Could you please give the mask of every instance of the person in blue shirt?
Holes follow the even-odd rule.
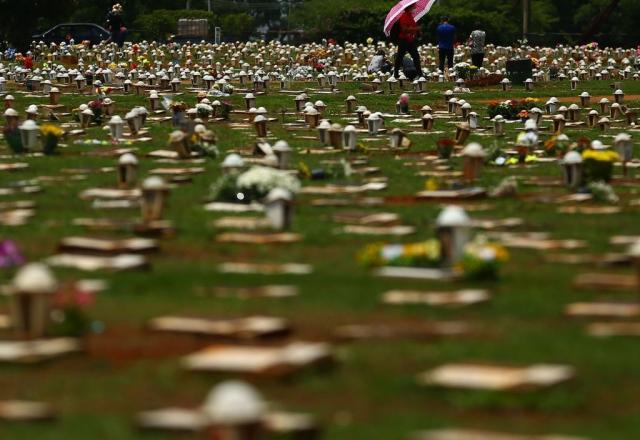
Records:
[[[447,62],[448,69],[453,69],[454,45],[456,32],[456,28],[449,23],[449,17],[444,16],[441,23],[437,29],[437,36],[439,52],[439,66],[441,71],[444,72],[445,66],[445,59]]]

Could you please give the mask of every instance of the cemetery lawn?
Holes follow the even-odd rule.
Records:
[[[585,334],[586,321],[563,316],[567,303],[593,300],[634,301],[639,292],[583,292],[571,288],[575,275],[591,271],[633,273],[631,268],[614,269],[546,263],[543,251],[511,250],[500,281],[492,283],[450,283],[407,281],[378,278],[357,263],[356,254],[366,244],[378,241],[418,241],[433,237],[433,221],[443,205],[429,202],[393,203],[371,208],[311,206],[309,201],[318,196],[302,195],[297,200],[293,231],[304,235],[301,243],[261,246],[216,243],[212,221],[222,216],[202,209],[209,187],[219,175],[220,158],[207,160],[205,173],[172,190],[167,216],[176,226],[177,236],[161,240],[161,252],[152,255],[149,271],[85,273],[55,269],[60,279],[101,278],[110,283],[89,313],[104,325],[104,332],[89,337],[87,353],[35,366],[0,366],[0,399],[33,399],[53,403],[62,416],[52,424],[0,424],[0,438],[49,439],[109,439],[166,438],[161,434],[138,431],[133,420],[138,411],[170,406],[197,406],[222,376],[192,374],[180,369],[180,357],[206,345],[205,339],[156,334],[144,329],[148,319],[165,314],[216,317],[262,314],[289,318],[299,339],[330,340],[335,327],[342,324],[465,321],[476,329],[472,337],[425,340],[366,341],[336,345],[337,364],[328,371],[309,371],[284,381],[263,380],[257,383],[265,397],[286,409],[313,413],[324,424],[326,439],[402,439],[420,429],[457,426],[529,433],[561,433],[608,440],[640,438],[640,352],[634,338],[595,339]],[[95,210],[77,195],[88,187],[115,187],[115,173],[90,173],[87,179],[42,184],[42,194],[2,196],[0,201],[33,199],[37,203],[36,216],[25,226],[1,228],[0,237],[14,239],[30,261],[54,255],[59,239],[70,235],[105,236],[71,224],[78,217],[137,217],[137,210]],[[557,204],[534,201],[533,193],[560,194],[566,189],[521,185],[519,198],[488,200],[491,210],[469,213],[474,218],[520,217],[526,223],[516,231],[549,231],[553,238],[587,240],[588,248],[576,252],[599,253],[624,250],[607,244],[612,235],[638,234],[638,208],[628,207],[613,215],[559,214]],[[514,364],[557,363],[576,367],[575,380],[543,391],[503,393],[465,392],[419,387],[415,375],[440,364],[459,361]],[[27,170],[0,173],[0,188],[41,176],[60,176],[62,168],[113,167],[117,159],[82,154],[111,147],[74,145],[71,139],[59,156],[3,158],[2,162],[28,162]],[[390,186],[383,193],[370,196],[411,196],[425,187],[425,178],[416,176],[417,168],[402,165],[433,149],[439,135],[414,136],[409,154],[370,153],[370,165],[380,167]],[[494,297],[484,305],[450,309],[421,306],[388,306],[380,303],[381,294],[390,289],[450,290],[467,287],[489,288]],[[557,96],[564,104],[584,90],[591,92],[593,108],[603,95],[614,101],[609,81],[581,82],[577,91],[570,91],[568,82],[545,84],[528,93],[518,87],[506,94],[491,86],[464,97],[484,119],[488,101],[530,97],[539,98],[541,108],[549,97]],[[398,239],[340,234],[331,215],[350,210],[398,212],[406,224],[418,227],[416,235]],[[228,275],[217,272],[216,264],[229,261],[309,263],[315,268],[311,275],[295,276]],[[219,298],[212,295],[215,286],[257,286],[265,284],[297,285],[300,295],[285,299],[253,299]],[[561,176],[558,164],[539,163],[526,167],[484,167],[481,185],[491,188],[507,176]],[[165,148],[171,123],[146,124],[154,141],[137,145],[142,177],[159,163],[143,156],[153,149]],[[218,136],[222,157],[227,150],[252,144],[254,131],[233,130],[220,123],[210,124]],[[345,97],[358,91],[354,86],[340,84],[340,95],[309,94],[312,100],[326,102],[331,120],[347,125],[341,114]],[[435,110],[444,110],[443,85],[428,84],[429,95],[411,97],[413,114],[427,103]],[[281,108],[293,109],[293,96],[273,92],[257,99],[275,118]],[[394,113],[397,95],[356,96],[369,109]],[[319,143],[295,138],[277,123],[268,126],[276,138],[285,138],[298,153]],[[624,82],[627,106],[640,108],[640,82]],[[118,115],[146,102],[138,96],[115,96]],[[321,166],[320,161],[341,156],[294,154],[293,164],[303,161],[312,168]],[[637,187],[614,187],[624,203],[639,196]],[[566,128],[570,139],[599,136],[597,130]],[[61,103],[73,108],[91,98],[63,95]],[[507,125],[508,136],[497,141],[501,145],[513,140],[520,124]],[[435,130],[446,130],[451,138],[455,126],[437,119]],[[33,101],[16,93],[16,107],[20,112]],[[495,138],[471,135],[470,139],[492,148]],[[87,138],[107,139],[108,132],[92,127]],[[245,106],[241,94],[230,97],[236,108]],[[14,272],[0,271],[1,283],[9,282]],[[196,98],[185,93],[183,99],[192,105]],[[0,154],[7,154],[7,145],[0,141]],[[461,161],[453,159],[454,169],[461,169]],[[387,121],[387,129],[400,125]],[[610,145],[613,138],[601,138]]]

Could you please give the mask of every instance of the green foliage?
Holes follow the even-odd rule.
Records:
[[[213,13],[197,10],[172,10],[160,9],[147,14],[140,15],[134,23],[134,26],[141,35],[141,37],[150,40],[164,40],[171,35],[173,35],[177,32],[178,20],[181,18],[186,18],[207,19],[209,23],[209,35],[213,35],[213,29],[215,25],[216,17]]]
[[[234,40],[240,41],[241,40],[245,40],[249,38],[255,28],[255,19],[251,16],[245,13],[233,13],[235,14],[230,14],[220,17],[220,24],[223,34],[223,38],[225,41]]]
[[[308,0],[295,9],[291,17],[292,24],[306,31],[307,40],[332,37],[342,41],[364,41],[367,37],[382,38],[382,23],[391,3],[381,0],[357,0],[347,3],[337,0]],[[479,0],[471,3],[467,0],[449,0],[436,6],[419,22],[423,32],[421,38],[423,42],[435,42],[435,31],[442,15],[448,15],[458,30],[457,41],[464,41],[477,24],[487,32],[489,42],[502,45],[510,45],[522,36],[522,10],[520,1],[501,1]],[[531,3],[530,41],[536,44],[578,43],[582,34],[590,25],[594,17],[608,5],[611,0],[594,0],[586,2],[575,0],[556,2],[549,0],[536,0]],[[634,25],[640,16],[640,3],[634,0],[621,0],[619,7],[599,31],[598,40],[603,44],[634,44],[639,39]],[[318,12],[322,10],[322,20]]]
[[[254,0],[238,3],[227,0],[217,0],[214,4],[214,14],[206,12],[206,0],[191,0],[191,11],[183,11],[186,2],[169,0],[120,1],[124,6],[124,19],[131,32],[130,38],[161,39],[175,32],[178,17],[208,18],[212,26],[221,26],[225,40],[239,40],[251,37],[259,27],[273,31],[284,28],[297,28],[304,31],[304,38],[309,41],[321,38],[334,38],[340,41],[363,41],[369,37],[383,39],[382,24],[392,2],[385,0],[310,0],[285,3],[271,2],[267,3]],[[89,2],[77,0],[37,0],[25,2],[12,2],[0,0],[0,11],[11,11],[0,15],[0,40],[6,39],[22,47],[29,42],[31,34],[45,30],[61,22],[89,22],[104,25],[105,17],[114,0],[93,0]],[[458,39],[463,42],[478,22],[487,32],[489,42],[503,45],[511,44],[521,37],[522,12],[520,0],[479,0],[472,2],[465,0],[447,0],[436,6],[421,22],[423,42],[435,42],[435,30],[441,15],[447,14],[458,29]],[[536,0],[531,2],[531,17],[529,41],[540,46],[560,43],[577,44],[597,16],[610,4],[612,0],[567,0],[560,2],[549,0]],[[636,0],[621,0],[612,15],[598,29],[594,39],[602,45],[636,45],[639,39],[636,23],[640,17],[640,3]],[[290,17],[283,19],[290,5]]]
[[[389,7],[389,2],[357,0],[352,1],[347,4],[340,0],[309,0],[292,10],[291,17],[292,25],[305,30],[305,38],[311,40],[321,38],[335,38],[341,41],[362,41],[369,37],[378,38],[383,38],[382,23]],[[322,17],[318,12],[322,10]]]
[[[254,19],[246,13],[235,13],[219,16],[209,12],[200,10],[174,10],[160,9],[138,17],[134,24],[136,30],[140,37],[149,40],[165,40],[171,35],[176,34],[178,22],[179,18],[188,18],[207,19],[209,26],[209,38],[212,38],[214,34],[214,28],[218,26],[222,27],[225,39],[246,39],[250,37],[254,27]]]

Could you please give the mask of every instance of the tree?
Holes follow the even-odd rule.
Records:
[[[75,1],[69,0],[44,0],[18,1],[0,0],[0,21],[0,40],[6,40],[21,48],[27,48],[31,40],[31,36],[41,30],[46,30],[52,23],[56,23],[60,21],[66,21],[71,12],[75,6]]]

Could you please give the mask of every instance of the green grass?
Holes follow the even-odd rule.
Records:
[[[62,415],[54,424],[30,425],[0,424],[1,438],[76,439],[165,438],[137,431],[132,420],[137,411],[171,405],[197,406],[220,377],[184,373],[179,367],[179,354],[156,355],[163,350],[163,337],[149,335],[143,328],[147,319],[165,313],[232,317],[254,312],[289,317],[300,334],[329,337],[337,324],[383,320],[466,320],[480,329],[476,337],[427,341],[367,341],[337,347],[338,365],[327,373],[308,372],[290,381],[260,381],[261,392],[284,408],[312,412],[325,424],[327,439],[402,439],[415,430],[454,425],[530,433],[557,432],[608,440],[640,438],[640,381],[637,377],[640,364],[636,340],[624,338],[602,341],[584,335],[584,322],[563,317],[563,306],[572,301],[605,298],[635,300],[634,293],[598,294],[571,290],[572,277],[588,268],[546,264],[538,251],[514,250],[500,282],[480,284],[495,293],[491,303],[478,307],[450,310],[415,307],[390,307],[379,304],[380,294],[390,288],[446,289],[472,285],[468,283],[446,284],[376,279],[356,263],[356,250],[375,239],[337,234],[330,214],[347,208],[315,208],[307,203],[310,197],[299,197],[293,230],[305,236],[300,244],[276,246],[217,245],[211,222],[218,216],[201,209],[210,184],[219,176],[219,160],[208,160],[205,173],[172,191],[167,217],[177,225],[177,236],[162,241],[162,252],[152,257],[151,271],[89,275],[107,279],[111,285],[91,311],[91,316],[107,325],[105,335],[91,337],[98,344],[109,344],[121,356],[81,355],[31,367],[0,366],[0,399],[37,399],[54,403]],[[576,367],[577,379],[570,383],[534,393],[477,393],[422,388],[416,384],[414,375],[440,363],[468,360],[522,364],[537,362],[565,363]],[[93,174],[86,180],[43,185],[44,193],[32,197],[38,204],[36,217],[26,226],[0,229],[0,237],[15,239],[31,261],[52,255],[60,237],[87,232],[70,224],[75,217],[135,216],[138,212],[96,211],[76,196],[85,188],[115,186],[114,174]],[[525,219],[524,231],[550,231],[554,237],[587,240],[590,252],[605,252],[611,234],[637,234],[637,212],[632,208],[610,216],[558,215],[556,205],[508,199],[491,201],[495,208],[472,216],[491,218],[517,216]],[[0,174],[0,187],[42,175],[60,175],[61,168],[112,166],[116,160],[79,155],[102,147],[71,146],[58,156],[17,158],[30,164],[29,170]],[[232,260],[305,262],[315,266],[310,276],[240,276],[219,274],[215,264]],[[259,285],[265,283],[293,284],[300,288],[300,296],[285,300],[255,300],[222,299],[200,293],[220,285]],[[417,168],[401,166],[408,159],[388,153],[370,155],[371,165],[380,166],[390,182],[386,195],[410,195],[423,188],[425,179],[416,176]],[[490,87],[465,97],[483,117],[486,100],[529,96],[542,98],[578,96],[566,83],[539,86],[532,94],[519,89],[507,94]],[[441,206],[433,202],[410,205],[391,205],[378,208],[399,213],[406,223],[419,227],[411,241],[432,237],[432,224]],[[485,168],[481,183],[490,187],[509,175],[560,175],[558,164],[539,164],[528,168]],[[218,134],[220,151],[251,145],[254,134],[231,130],[223,124],[209,125]],[[357,92],[354,85],[341,85],[340,95],[312,95],[328,104],[330,118],[344,123],[340,115],[346,95]],[[138,145],[140,156],[153,149],[164,148],[170,124],[148,125],[154,142]],[[412,109],[426,104],[443,109],[445,85],[429,85],[430,95],[412,97]],[[394,112],[396,96],[381,95],[357,97],[371,110]],[[293,97],[274,93],[257,98],[275,116],[280,108],[293,108]],[[275,123],[269,128],[298,150],[317,143],[294,139]],[[433,151],[437,136],[415,136],[412,151]],[[608,82],[581,83],[593,95],[612,95]],[[121,115],[143,98],[116,96],[117,108]],[[73,108],[89,98],[64,95],[61,103]],[[636,188],[615,188],[625,201],[638,195]],[[569,137],[598,136],[596,131],[567,129]],[[627,96],[640,94],[640,82],[625,82]],[[331,156],[295,156],[313,166]],[[88,275],[61,269],[55,273],[64,280]],[[565,190],[522,187],[524,193],[542,192],[561,193]],[[151,159],[142,159],[141,176],[157,164]],[[471,135],[471,139],[489,146],[495,139]],[[16,108],[21,111],[30,102],[17,94]],[[452,126],[437,120],[435,129],[453,131]],[[90,129],[90,137],[107,138],[101,129]],[[516,137],[512,124],[501,144]],[[241,95],[231,98],[238,109],[244,106]],[[13,274],[5,270],[0,276],[6,282]],[[2,201],[27,197],[2,197]],[[0,142],[0,153],[8,148]]]

